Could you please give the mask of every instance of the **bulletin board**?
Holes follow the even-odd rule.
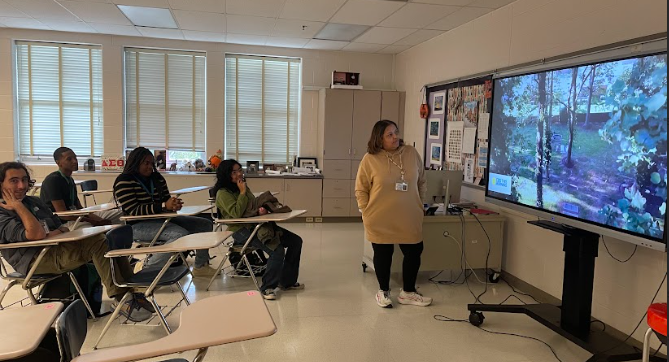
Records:
[[[453,170],[462,170],[465,175],[463,182],[478,185],[485,185],[485,171],[488,151],[487,144],[490,115],[492,108],[492,75],[483,77],[450,83],[427,88],[427,97],[430,113],[426,122],[425,145],[425,166],[429,168]]]

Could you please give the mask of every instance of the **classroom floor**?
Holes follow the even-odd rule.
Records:
[[[393,277],[391,285],[395,309],[382,309],[377,306],[374,299],[378,286],[372,270],[362,273],[361,260],[363,249],[361,223],[328,223],[324,224],[289,224],[283,225],[304,238],[300,281],[306,285],[305,290],[283,292],[276,301],[266,301],[278,329],[276,334],[266,338],[210,348],[205,361],[232,361],[239,362],[262,361],[338,362],[369,361],[398,362],[402,361],[505,362],[551,362],[558,361],[544,344],[533,340],[510,336],[489,334],[467,323],[436,321],[434,315],[441,315],[464,320],[469,316],[465,305],[474,301],[466,285],[436,285],[427,280],[432,274],[419,275],[419,291],[435,299],[433,305],[425,308],[400,305],[396,302],[399,275]],[[491,331],[509,332],[538,338],[550,344],[563,362],[582,362],[589,358],[590,354],[526,316],[487,313],[483,327]],[[151,325],[124,325],[116,321],[101,343],[100,348],[154,340],[165,335],[155,318]],[[254,289],[250,278],[218,278],[210,292],[204,292],[208,279],[197,277],[187,292],[193,302],[214,295]],[[513,293],[507,284],[502,282],[491,286],[482,299],[485,303],[499,303]],[[89,322],[89,330],[83,353],[90,351],[108,317]],[[157,295],[158,304],[174,305],[180,293],[164,288]],[[3,304],[20,299],[26,294],[15,286]],[[478,295],[485,287],[472,276],[469,284]],[[175,329],[178,324],[178,308],[167,320]],[[189,352],[176,357],[192,359],[196,352]],[[213,262],[219,262],[222,249],[211,253],[218,256]],[[531,298],[518,296],[529,303]],[[506,303],[518,303],[513,298]],[[223,324],[220,328],[235,328]]]

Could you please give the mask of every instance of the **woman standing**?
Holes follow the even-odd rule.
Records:
[[[426,191],[423,162],[416,149],[401,142],[397,126],[393,121],[381,120],[374,125],[368,145],[368,149],[360,164],[356,180],[355,193],[359,208],[362,212],[366,238],[371,242],[374,252],[373,262],[380,289],[376,295],[376,302],[382,308],[392,308],[390,296],[390,277],[392,258],[395,244],[398,244],[404,256],[403,265],[403,286],[397,299],[400,304],[427,306],[433,301],[417,292],[415,283],[420,266],[423,248],[422,235],[423,212],[422,196]]]

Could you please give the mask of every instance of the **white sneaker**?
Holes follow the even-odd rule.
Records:
[[[400,293],[398,297],[398,302],[401,304],[409,305],[424,306],[429,306],[432,302],[432,298],[423,296],[423,295],[417,292],[406,292],[400,289]]]
[[[375,298],[378,305],[383,308],[393,308],[392,301],[390,298],[390,291],[387,291],[379,290],[376,294]]]

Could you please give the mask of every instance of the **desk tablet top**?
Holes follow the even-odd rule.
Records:
[[[76,210],[60,211],[54,212],[55,215],[60,216],[84,216],[92,213],[109,210],[114,209],[117,207],[115,203],[103,203],[105,204],[100,204]]]
[[[215,222],[223,224],[254,223],[277,222],[286,221],[304,214],[308,211],[306,210],[294,210],[288,213],[272,213],[260,216],[250,217],[246,218],[226,219],[216,219]]]
[[[194,186],[196,187],[191,187],[175,190],[170,192],[171,195],[180,194],[178,195],[196,192],[210,189],[212,187],[208,186]]]
[[[6,309],[0,311],[0,328],[0,358],[2,361],[21,357],[31,353],[37,348],[49,329],[64,307],[62,303],[58,302],[22,307],[17,307]]]
[[[145,219],[160,219],[173,218],[179,216],[194,216],[209,210],[213,208],[213,205],[200,205],[196,206],[185,206],[180,210],[176,212],[163,213],[157,214],[146,215],[130,216],[122,216],[120,220],[129,221],[133,221]]]
[[[269,336],[276,332],[276,327],[259,292],[254,290],[205,298],[186,307],[181,314],[179,328],[171,334],[155,341],[135,345],[101,349],[77,357],[72,362],[119,362],[141,360],[179,352]]]
[[[101,234],[119,226],[120,225],[106,225],[104,226],[99,226],[79,229],[72,231],[63,233],[37,241],[28,241],[16,243],[0,244],[0,249],[5,249],[29,247],[55,245],[59,243],[79,241],[95,235]]]
[[[233,234],[227,230],[222,232],[208,232],[189,234],[178,239],[173,242],[161,245],[150,247],[128,249],[116,250],[110,251],[106,253],[105,257],[115,257],[139,254],[158,253],[168,253],[183,252],[191,250],[209,249],[217,247]]]

